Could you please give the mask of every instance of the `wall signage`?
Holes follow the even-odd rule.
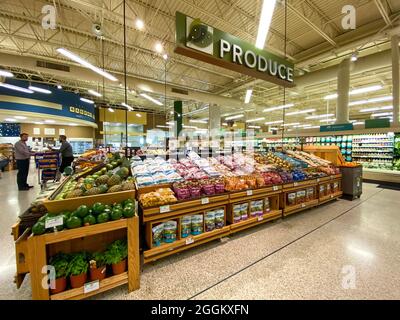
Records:
[[[263,50],[257,48],[253,45],[225,32],[204,24],[200,19],[195,19],[178,12],[176,14],[176,45],[175,52],[199,60],[257,78],[265,80],[286,87],[294,87],[294,81],[293,74],[294,72],[294,64],[283,58]]]
[[[336,124],[330,125],[320,126],[320,132],[338,131],[344,131],[353,130],[353,124],[351,123],[347,123],[343,124]]]

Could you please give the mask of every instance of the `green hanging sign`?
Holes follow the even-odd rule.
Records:
[[[369,119],[365,120],[365,127],[366,129],[373,128],[386,128],[390,127],[390,121],[388,118],[385,118],[381,119]]]
[[[344,131],[353,130],[353,124],[351,123],[347,123],[343,124],[336,124],[330,125],[320,126],[320,132],[340,131]]]
[[[263,50],[257,48],[253,45],[225,32],[203,23],[200,19],[196,19],[177,12],[176,15],[176,45],[175,52],[201,61],[267,81],[286,87],[294,87],[294,65],[283,58]]]

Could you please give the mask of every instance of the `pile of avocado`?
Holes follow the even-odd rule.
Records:
[[[56,228],[57,231],[61,231],[65,229],[72,229],[85,226],[113,221],[123,218],[129,218],[135,216],[135,203],[131,198],[121,203],[114,203],[113,205],[109,205],[100,203],[95,203],[90,209],[88,206],[84,205],[79,206],[74,212],[64,211],[56,214],[52,213],[47,213],[38,220],[32,228],[32,233],[35,235],[40,235],[46,232],[51,232],[55,231],[54,228],[46,229],[45,224],[47,218],[52,218],[58,216],[63,216],[64,223]]]

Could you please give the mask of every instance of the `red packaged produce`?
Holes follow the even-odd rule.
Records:
[[[202,190],[205,195],[214,195],[215,193],[215,188],[213,184],[207,184],[202,186]]]
[[[189,187],[191,198],[197,198],[201,197],[201,187],[197,186],[191,186]]]

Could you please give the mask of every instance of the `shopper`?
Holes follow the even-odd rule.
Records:
[[[26,143],[28,139],[28,134],[23,132],[20,136],[20,140],[14,144],[15,152],[15,156],[18,170],[17,177],[17,182],[19,191],[24,191],[28,190],[34,186],[28,186],[27,180],[29,172],[30,157],[35,154],[30,152],[30,150]]]
[[[60,166],[59,171],[61,174],[63,173],[65,168],[71,165],[74,159],[73,152],[71,144],[67,141],[67,137],[64,135],[60,135],[59,138],[59,142],[61,143],[61,147],[57,151],[62,154],[61,155],[62,161]]]

